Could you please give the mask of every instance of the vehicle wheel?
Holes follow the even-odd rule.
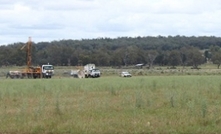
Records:
[[[38,76],[33,76],[34,79],[38,78],[36,77]]]

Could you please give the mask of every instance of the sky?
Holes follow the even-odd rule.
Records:
[[[49,42],[69,39],[78,40],[84,39],[107,38],[156,36],[160,35],[163,36],[174,36],[178,35],[185,36],[214,36],[221,37],[221,0],[0,0],[0,45],[6,45],[21,42],[27,42],[29,37],[31,37],[33,42]]]

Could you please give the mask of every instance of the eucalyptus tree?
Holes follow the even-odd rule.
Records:
[[[205,60],[203,53],[201,53],[199,49],[195,47],[189,47],[187,54],[187,63],[188,65],[192,65],[193,67],[193,69],[198,69],[198,66],[204,63],[205,62],[204,58]]]
[[[212,58],[211,59],[213,63],[213,64],[217,64],[217,66],[218,70],[221,64],[221,51],[216,51],[218,52],[213,52],[212,54]]]
[[[157,56],[158,56],[158,52],[155,50],[150,50],[146,52],[146,61],[148,64],[148,68],[151,69],[153,68],[153,64]]]
[[[181,61],[182,61],[180,51],[176,50],[172,50],[172,52],[171,50],[168,58],[168,60],[171,66],[172,64],[173,68],[176,68],[174,67],[180,65]]]
[[[211,58],[211,62],[212,60],[213,64],[217,64],[217,66],[218,70],[221,64],[221,50],[219,46],[212,46],[211,48],[210,46]]]

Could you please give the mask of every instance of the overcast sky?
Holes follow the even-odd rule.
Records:
[[[0,45],[5,45],[20,42],[24,42],[28,41],[28,37],[31,36],[34,42],[61,40],[64,39],[90,39],[104,37],[116,38],[119,37],[156,36],[160,35],[165,36],[174,36],[178,35],[191,36],[214,36],[221,37],[221,0],[0,0]]]

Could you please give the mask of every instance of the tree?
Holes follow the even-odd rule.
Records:
[[[154,62],[159,65],[161,66],[168,65],[168,63],[169,51],[162,51],[162,50],[157,53],[159,53],[155,59]]]
[[[144,37],[119,37],[115,39],[107,38],[88,39],[76,40],[70,40],[72,39],[56,41],[48,42],[41,42],[34,44],[33,51],[33,65],[49,63],[55,65],[79,65],[84,64],[90,62],[94,62],[102,66],[113,66],[130,65],[139,63],[143,63],[148,64],[151,69],[153,64],[164,65],[177,65],[176,61],[178,61],[177,56],[168,58],[172,50],[176,50],[180,51],[181,55],[181,64],[184,66],[188,65],[195,66],[194,63],[197,66],[202,63],[193,60],[189,51],[192,51],[192,48],[199,48],[202,50],[209,50],[204,53],[204,59],[210,59],[211,55],[213,51],[217,51],[221,45],[221,37],[197,37],[193,36],[191,37],[179,36],[170,36],[167,37],[163,36],[152,37],[150,36]],[[13,44],[9,44],[6,46],[0,46],[0,65],[26,65],[25,58],[25,51],[17,51],[26,43],[15,43]],[[192,56],[197,54],[192,53]],[[207,49],[211,48],[211,50]]]
[[[173,68],[176,66],[180,65],[181,61],[181,59],[180,52],[177,50],[172,50],[169,55],[169,62],[171,66],[172,64]]]
[[[155,60],[158,54],[159,53],[155,50],[149,50],[151,51],[147,51],[146,56],[147,54],[146,60],[149,66],[149,69],[152,69],[153,67],[154,60]]]
[[[111,57],[110,61],[110,65],[113,66],[121,66],[123,63],[122,57],[125,57],[123,55],[124,49],[116,49],[118,50],[114,51]]]
[[[188,49],[187,56],[187,61],[188,65],[192,65],[193,67],[193,69],[198,69],[198,66],[203,63],[204,63],[204,58],[202,53],[200,53],[199,49],[195,48],[196,47],[191,47]]]
[[[183,67],[184,68],[187,64],[187,60],[188,48],[187,47],[183,47],[180,49],[181,57],[181,63]],[[191,48],[190,47],[190,49],[191,49]]]
[[[213,52],[212,55],[211,59],[213,63],[213,64],[217,64],[217,66],[218,70],[221,64],[221,51],[217,51],[219,52]]]
[[[124,51],[123,61],[125,66],[129,65],[128,64],[129,56],[128,50]]]
[[[141,51],[141,49],[136,46],[128,46],[126,50],[127,52],[127,57],[128,55],[127,59],[127,63],[131,65],[133,65],[139,63],[143,63],[144,62],[143,51]]]
[[[212,60],[213,64],[217,64],[217,68],[219,69],[221,62],[221,50],[219,46],[211,46],[210,48],[210,52],[211,62]]]

